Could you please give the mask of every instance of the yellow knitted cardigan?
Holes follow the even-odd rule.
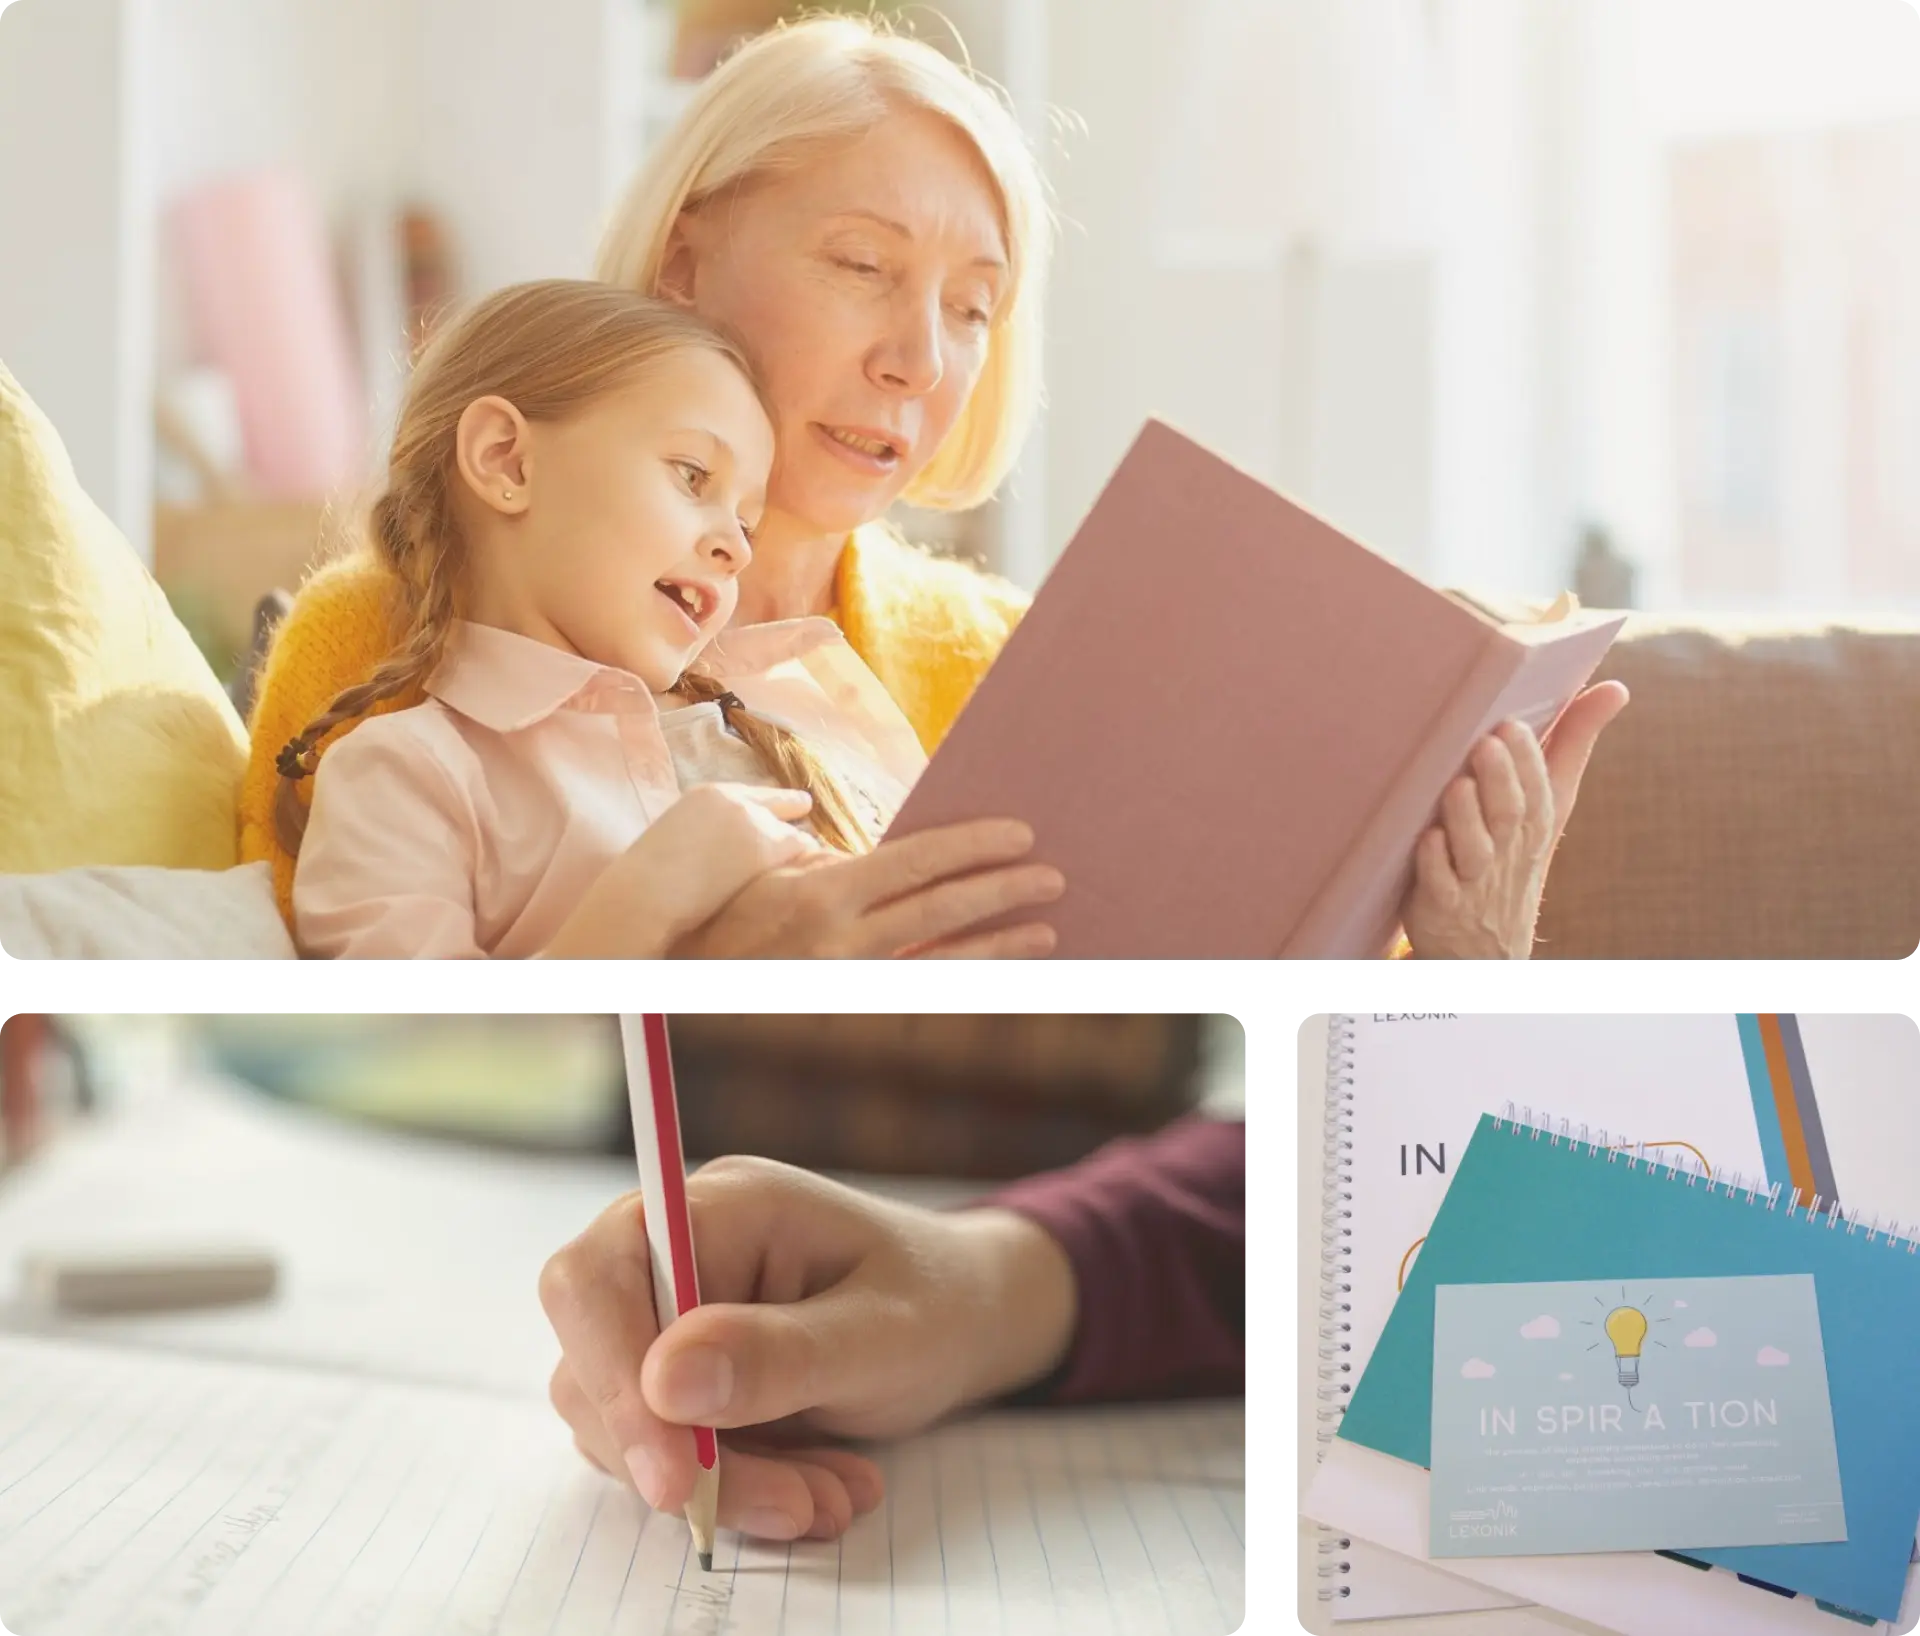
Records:
[[[1025,595],[1001,579],[905,544],[880,524],[851,535],[836,570],[834,617],[852,646],[883,683],[930,752],[938,745],[1028,605]],[[385,656],[390,645],[390,575],[368,556],[352,556],[323,567],[306,580],[276,637],[263,670],[250,726],[251,747],[240,798],[240,853],[244,861],[270,860],[278,904],[291,925],[292,857],[278,843],[273,822],[279,752],[345,689],[365,679]],[[369,716],[420,703],[418,691],[377,704]],[[346,723],[322,740],[321,752],[355,724]],[[311,799],[312,781],[301,784],[301,799]]]

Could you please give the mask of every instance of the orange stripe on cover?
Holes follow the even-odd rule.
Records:
[[[1783,1142],[1786,1150],[1791,1184],[1809,1201],[1819,1190],[1795,1093],[1778,1014],[1759,1014],[1757,1019]]]

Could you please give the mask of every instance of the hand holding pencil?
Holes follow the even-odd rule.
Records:
[[[882,1499],[881,1473],[872,1460],[822,1438],[906,1436],[967,1403],[993,1399],[1047,1373],[1064,1353],[1074,1322],[1073,1276],[1064,1252],[1048,1234],[1022,1217],[994,1208],[937,1213],[873,1196],[774,1161],[732,1157],[706,1164],[684,1184],[702,1303],[671,1319],[658,1311],[642,1200],[632,1193],[613,1203],[543,1269],[540,1296],[564,1351],[550,1393],[584,1455],[610,1473],[629,1479],[656,1509],[675,1512],[689,1503],[701,1472],[693,1426],[715,1426],[728,1433],[717,1485],[717,1525],[769,1540],[833,1539]]]

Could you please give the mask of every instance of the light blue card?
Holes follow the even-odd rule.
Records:
[[[1798,1275],[1447,1286],[1436,1287],[1432,1426],[1431,1553],[1436,1557],[1550,1554],[1835,1542],[1847,1538],[1814,1279]]]

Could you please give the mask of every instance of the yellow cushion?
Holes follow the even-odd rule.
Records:
[[[0,872],[44,872],[85,865],[137,864],[219,869],[235,863],[237,792],[247,753],[244,729],[216,679],[152,578],[118,531],[82,491],[55,430],[0,364],[0,770]]]

